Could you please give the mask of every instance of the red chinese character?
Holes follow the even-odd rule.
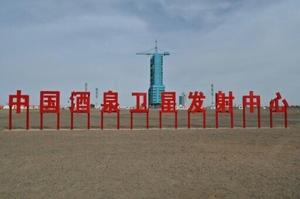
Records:
[[[40,129],[43,129],[43,114],[46,113],[56,113],[57,117],[57,129],[61,128],[60,127],[60,92],[58,91],[40,91]]]
[[[132,95],[136,97],[136,106],[132,109],[130,111],[131,116],[131,120],[130,124],[131,130],[133,127],[133,113],[146,113],[146,127],[149,128],[149,109],[147,107],[147,93],[145,92],[133,92]]]
[[[270,110],[270,128],[274,127],[273,126],[273,112],[276,113],[283,113],[284,115],[284,124],[286,129],[288,125],[287,113],[288,103],[286,99],[282,99],[280,92],[277,92],[276,95],[276,97],[270,101],[269,112]],[[284,106],[279,106],[280,100],[283,105]]]
[[[161,103],[160,118],[160,128],[162,128],[162,114],[165,113],[174,113],[175,115],[175,119],[174,124],[176,129],[177,127],[177,118],[176,101],[176,92],[162,92],[161,95]]]
[[[76,113],[86,113],[87,115],[87,127],[89,130],[90,126],[90,92],[79,92],[73,91],[70,98],[71,104],[70,110],[71,114],[71,128],[72,130],[74,126],[73,121],[74,119],[73,114]]]
[[[16,95],[9,95],[9,129],[12,129],[12,109],[15,108],[17,114],[21,113],[21,108],[26,108],[26,128],[28,131],[29,127],[29,95],[23,95],[21,94],[21,90],[17,90],[17,91]]]
[[[231,119],[230,125],[232,129],[234,125],[233,116],[233,101],[234,97],[231,90],[230,92],[229,90],[229,95],[227,96],[221,91],[219,91],[215,96],[216,100],[215,98],[216,105],[215,109],[216,113],[215,118],[216,116],[216,128],[220,127],[219,126],[219,113],[229,113],[230,115],[230,121]]]
[[[203,92],[196,91],[194,92],[190,92],[189,95],[189,99],[193,100],[192,101],[190,107],[188,109],[188,128],[190,128],[191,124],[190,117],[191,119],[191,113],[202,113],[202,124],[204,129],[206,126],[206,111],[203,106],[204,98],[205,100],[205,94],[204,96]]]
[[[121,128],[120,127],[120,113],[118,99],[118,92],[114,92],[110,90],[108,92],[104,92],[103,97],[103,104],[100,105],[102,106],[101,113],[101,129],[103,129],[104,123],[103,125],[104,119],[104,113],[117,113],[117,129]]]
[[[253,91],[249,91],[249,95],[247,95],[243,96],[243,128],[247,127],[246,126],[246,108],[249,108],[250,112],[250,113],[254,113],[254,109],[257,108],[257,125],[259,129],[261,126],[260,120],[261,122],[260,115],[260,106],[261,108],[260,101],[260,96],[258,95],[254,95],[254,93]]]

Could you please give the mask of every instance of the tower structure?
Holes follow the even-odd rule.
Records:
[[[163,57],[171,54],[168,52],[159,52],[158,49],[157,45],[157,41],[155,41],[155,48],[150,50],[146,52],[137,53],[137,55],[149,55],[151,56],[150,61],[150,86],[148,90],[149,106],[152,107],[158,107],[161,103],[161,92],[165,92],[165,87],[163,83]]]
[[[85,82],[84,87],[86,89],[84,89],[86,93],[88,90],[88,84],[89,83]]]
[[[97,109],[98,103],[99,90],[97,87],[95,90],[95,99],[96,97],[95,105]]]
[[[211,108],[215,107],[214,106],[214,85],[212,82],[211,87]]]
[[[179,97],[179,106],[182,106],[180,107],[185,108],[186,104],[186,95],[183,91],[182,93]]]

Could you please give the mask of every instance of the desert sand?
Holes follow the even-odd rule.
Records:
[[[235,122],[236,128],[230,130],[227,117],[222,118],[221,128],[214,129],[214,112],[208,112],[207,129],[201,128],[201,117],[193,117],[193,129],[186,129],[186,111],[179,112],[179,127],[176,131],[172,126],[173,116],[164,117],[164,129],[158,129],[158,111],[151,111],[150,129],[144,129],[145,117],[135,116],[135,130],[129,130],[129,116],[128,111],[121,111],[121,130],[115,130],[115,118],[113,114],[105,119],[105,130],[99,130],[99,112],[94,110],[92,114],[92,129],[85,130],[85,115],[76,117],[76,130],[69,130],[69,113],[66,109],[62,114],[61,131],[55,130],[55,115],[49,115],[45,117],[45,130],[39,131],[39,115],[37,111],[31,112],[31,127],[30,131],[24,130],[24,114],[14,118],[14,131],[7,130],[7,111],[0,111],[0,198],[231,198],[300,198],[300,110],[292,108],[289,112],[289,128],[283,128],[283,122],[280,116],[275,119],[276,128],[270,129],[269,124],[268,112],[263,110],[262,123],[262,128],[256,128],[256,122],[254,117],[249,117],[248,123],[249,127],[245,129],[241,128],[241,112],[236,110]]]

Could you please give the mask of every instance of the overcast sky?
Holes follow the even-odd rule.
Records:
[[[31,97],[31,104],[39,104],[39,91],[43,89],[62,91],[62,104],[67,104],[67,100],[72,90],[83,90],[86,81],[92,94],[92,102],[95,103],[95,87],[99,88],[100,97],[98,101],[102,100],[102,92],[111,89],[119,91],[121,105],[133,105],[132,91],[147,91],[149,87],[149,56],[137,56],[135,52],[144,51],[154,47],[154,41],[158,40],[160,49],[172,53],[164,59],[164,83],[167,90],[175,90],[179,94],[184,91],[197,90],[204,91],[207,97],[207,104],[211,103],[210,84],[214,82],[215,90],[234,91],[238,103],[249,90],[254,90],[262,96],[264,104],[279,91],[292,104],[300,104],[300,0],[137,0],[0,0],[0,104],[7,103],[9,94],[15,93],[15,89],[21,89]]]

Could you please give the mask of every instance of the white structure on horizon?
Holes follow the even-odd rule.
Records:
[[[179,106],[177,107],[182,108],[186,108],[187,104],[187,97],[185,93],[183,91],[182,93],[179,97]]]

